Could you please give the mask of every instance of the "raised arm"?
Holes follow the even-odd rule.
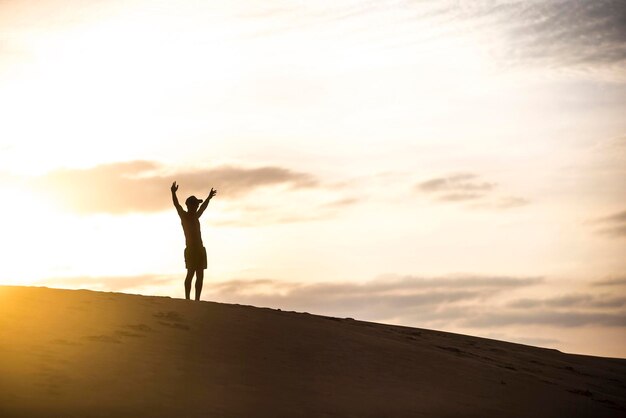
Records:
[[[171,190],[173,203],[179,215],[182,216],[182,213],[184,213],[184,211],[181,206],[178,200],[176,193],[178,189],[178,185],[174,181],[171,187],[171,188]]]
[[[217,191],[212,188],[210,192],[208,197],[204,201],[201,205],[198,210],[198,217],[200,217],[208,206],[210,200],[216,195]]]

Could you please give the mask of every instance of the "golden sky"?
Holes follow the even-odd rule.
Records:
[[[203,236],[210,256],[204,298],[441,329],[601,355],[626,357],[626,50],[625,13],[618,1],[434,1],[149,1],[0,1],[0,191],[4,197],[0,217],[0,283],[53,286],[182,296],[184,237],[168,191],[172,180],[180,183],[179,196],[207,195],[212,186],[220,191],[203,216]]]

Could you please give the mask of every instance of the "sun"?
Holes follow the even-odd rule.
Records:
[[[0,272],[0,284],[28,284],[36,274],[46,272],[48,254],[41,250],[42,236],[44,237],[43,242],[47,244],[47,230],[58,229],[63,226],[54,219],[58,213],[50,202],[30,191],[14,185],[0,185],[0,193],[8,198],[0,208],[0,228],[2,235],[0,242],[0,252],[3,256],[2,270]]]

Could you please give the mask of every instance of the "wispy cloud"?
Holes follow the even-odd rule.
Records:
[[[502,209],[508,209],[523,206],[529,203],[527,199],[519,197],[508,196],[504,197],[494,195],[495,188],[498,187],[496,183],[480,180],[478,175],[471,173],[458,173],[445,176],[433,178],[417,183],[414,187],[416,191],[432,196],[435,200],[443,202],[465,202],[469,201],[474,203],[473,207],[479,208]]]
[[[626,277],[618,277],[616,278],[612,278],[608,279],[600,280],[593,282],[593,285],[598,286],[626,286]]]
[[[545,69],[573,67],[588,71],[605,67],[613,68],[616,76],[623,78],[624,74],[619,67],[626,59],[626,10],[620,0],[602,0],[590,2],[583,0],[522,1],[477,1],[460,8],[456,2],[447,2],[440,10],[441,15],[449,17],[452,22],[462,23],[457,31],[460,36],[468,32],[480,32],[488,36],[506,41],[499,46],[496,41],[484,37],[484,47],[507,65],[537,66]]]
[[[594,223],[601,226],[596,230],[599,234],[615,238],[622,238],[626,237],[626,210],[618,212],[605,216],[596,219]]]
[[[350,35],[357,42],[361,37],[363,43],[388,47],[404,47],[419,46],[438,38],[468,38],[478,35],[481,42],[477,47],[495,57],[506,66],[532,66],[548,69],[563,67],[574,67],[587,71],[609,66],[615,69],[614,74],[624,76],[618,65],[626,61],[626,9],[620,0],[566,0],[534,1],[510,0],[493,1],[486,0],[467,2],[462,5],[455,1],[425,2],[400,2],[392,1],[366,2],[355,6],[352,2],[314,3],[279,10],[263,16],[288,18],[289,24],[280,25],[280,31],[297,31],[312,27],[317,30],[338,25],[354,28]],[[437,31],[430,31],[426,34],[414,28],[437,27]]]
[[[460,174],[455,174],[444,177],[434,178],[418,184],[417,187],[421,190],[427,192],[485,192],[494,188],[496,184],[485,182],[477,181],[477,175],[469,173],[462,173]]]
[[[509,303],[508,306],[514,308],[537,308],[541,307],[556,308],[570,308],[574,307],[597,308],[617,308],[626,307],[626,297],[617,297],[604,295],[582,294],[572,294],[570,295],[564,295],[550,298],[538,299],[539,298],[531,299],[527,298],[515,300]]]
[[[502,2],[500,6],[493,8],[494,13],[499,14],[501,24],[506,24],[504,19],[509,19],[506,28],[509,44],[512,51],[520,51],[524,58],[546,63],[566,65],[593,64],[597,65],[618,63],[626,60],[626,29],[624,25],[626,18],[626,10],[620,0],[601,0],[592,2],[581,0],[558,0],[543,2]]]
[[[181,277],[176,277],[169,275],[165,275],[143,274],[145,275],[123,276],[91,276],[59,277],[46,279],[38,282],[39,285],[61,287],[79,288],[83,289],[113,291],[137,291],[144,287],[153,287],[167,286],[181,281]]]
[[[522,310],[514,312],[499,311],[497,315],[491,314],[482,314],[463,319],[459,325],[476,328],[502,327],[512,325],[541,325],[561,327],[578,327],[590,325],[596,325],[616,327],[626,327],[626,312],[603,313],[578,311],[572,310],[565,311],[547,310]]]
[[[598,219],[599,222],[612,223],[626,223],[626,210],[607,216]]]
[[[499,210],[497,209],[503,210],[525,206],[529,204],[530,200],[520,197],[508,196],[506,197],[499,197],[494,199],[490,201],[478,203],[473,207],[479,208],[494,209]]]

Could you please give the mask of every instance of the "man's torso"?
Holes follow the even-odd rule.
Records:
[[[199,219],[195,214],[191,214],[187,212],[183,212],[181,215],[181,222],[183,229],[185,237],[187,247],[197,247],[201,248],[203,245],[201,235],[201,231]]]

